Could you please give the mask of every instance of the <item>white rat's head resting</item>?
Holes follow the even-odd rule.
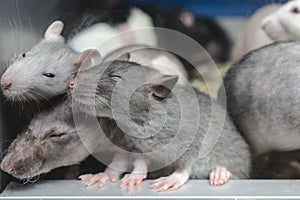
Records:
[[[262,27],[263,29],[270,38],[274,41],[287,41],[300,40],[300,0],[293,0],[283,5],[279,10],[265,18],[262,22]]]
[[[18,56],[18,58],[8,68],[2,76],[1,81],[2,90],[5,96],[9,99],[18,101],[23,100],[44,99],[56,96],[65,92],[67,87],[67,81],[69,76],[76,70],[73,61],[77,54],[75,51],[65,44],[61,33],[63,29],[63,23],[60,21],[54,21],[48,28],[45,33],[42,41],[36,45],[29,51]]]

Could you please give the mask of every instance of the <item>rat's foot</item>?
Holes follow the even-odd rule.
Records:
[[[158,179],[154,180],[150,187],[156,189],[158,189],[159,192],[163,192],[169,190],[173,191],[178,189],[187,181],[189,176],[188,175],[183,173],[178,173],[176,172],[172,174],[171,175],[166,177],[162,177]]]
[[[147,177],[147,173],[135,173],[131,174],[127,174],[122,178],[120,187],[122,188],[127,187],[127,190],[130,191],[134,189],[138,189],[137,190],[141,188],[141,184],[143,180]]]
[[[227,181],[228,183],[229,178],[231,177],[231,173],[224,167],[218,167],[210,173],[210,184],[214,186],[219,186],[225,184]]]
[[[79,176],[79,180],[80,179],[84,182],[86,186],[91,186],[98,182],[99,187],[102,188],[106,184],[107,180],[110,180],[111,182],[115,182],[118,180],[119,174],[118,172],[112,169],[108,169],[104,171],[106,172],[102,172],[94,175],[92,174],[87,174]]]

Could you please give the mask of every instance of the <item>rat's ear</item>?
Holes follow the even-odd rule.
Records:
[[[82,52],[75,58],[74,63],[75,67],[88,67],[96,65],[100,63],[101,63],[102,59],[100,52],[95,49],[89,49]]]
[[[117,59],[117,60],[122,61],[129,61],[131,56],[131,54],[130,53],[126,53],[124,54]]]
[[[163,75],[159,77],[153,82],[154,83],[149,84],[149,91],[154,95],[158,97],[163,98],[167,97],[177,82],[178,80],[178,76],[176,75]]]
[[[54,21],[47,29],[45,32],[44,37],[45,40],[49,40],[60,41],[64,42],[64,40],[62,36],[61,35],[62,30],[63,32],[64,25],[62,21]]]

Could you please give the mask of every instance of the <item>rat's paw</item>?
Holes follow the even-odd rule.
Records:
[[[218,167],[210,173],[210,184],[214,186],[219,186],[225,184],[227,181],[228,183],[229,178],[231,177],[231,173],[224,167]]]
[[[137,190],[141,188],[142,181],[147,177],[147,174],[145,173],[138,173],[136,174],[127,174],[122,178],[120,187],[123,189],[125,187],[127,187],[127,190],[130,191],[134,189],[138,189]]]
[[[162,177],[158,179],[154,180],[150,187],[154,189],[158,189],[159,192],[163,192],[169,190],[173,191],[179,189],[185,182],[185,180],[184,180],[179,177],[173,176],[172,175],[167,177]]]
[[[79,178],[80,179],[84,182],[86,186],[91,186],[98,182],[99,187],[103,187],[106,184],[107,180],[111,179],[111,178],[108,173],[102,172],[104,173],[99,173],[94,175],[92,174],[81,175]]]

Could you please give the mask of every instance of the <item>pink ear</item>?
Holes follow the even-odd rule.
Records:
[[[44,37],[45,40],[52,40],[57,41],[64,42],[64,40],[62,36],[61,37],[61,33],[63,30],[64,25],[63,22],[59,21],[54,21],[47,29],[45,32]]]
[[[163,98],[167,97],[177,82],[178,80],[178,76],[176,75],[162,75],[161,77],[157,78],[154,82],[154,83],[149,84],[149,88],[150,92],[154,94],[154,95],[158,97]]]

